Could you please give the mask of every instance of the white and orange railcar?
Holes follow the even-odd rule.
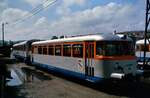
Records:
[[[31,62],[41,67],[43,67],[51,70],[60,72],[66,75],[73,76],[87,80],[95,82],[99,81],[103,79],[117,78],[121,79],[129,75],[134,76],[136,75],[136,70],[137,72],[136,65],[137,65],[135,53],[134,46],[133,42],[129,39],[122,39],[119,37],[115,35],[109,34],[102,34],[98,35],[90,35],[82,36],[67,38],[51,40],[34,42],[32,44],[32,51]]]

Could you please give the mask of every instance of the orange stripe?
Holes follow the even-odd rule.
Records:
[[[137,59],[136,56],[96,56],[95,59],[102,60],[136,60]]]

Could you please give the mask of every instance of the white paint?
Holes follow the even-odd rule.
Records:
[[[73,42],[88,41],[103,41],[101,40],[106,41],[106,40],[109,41],[129,41],[129,39],[124,40],[126,39],[121,39],[121,38],[115,35],[111,34],[101,34],[99,35],[91,35],[81,36],[68,38],[60,39],[51,40],[41,41],[36,42],[32,43],[32,45],[45,44],[50,43],[65,42]]]

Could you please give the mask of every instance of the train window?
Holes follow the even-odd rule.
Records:
[[[144,45],[141,45],[141,51],[144,51],[145,49]],[[146,45],[146,51],[149,51],[149,47],[150,46]]]
[[[25,45],[23,45],[22,50],[25,51],[26,51],[25,48],[26,48]]]
[[[134,55],[134,46],[132,42],[118,42],[120,41],[116,42],[108,41],[106,42],[97,42],[96,47],[96,55],[112,56],[116,56],[127,55]]]
[[[38,48],[34,46],[32,48],[32,53],[37,54],[38,52],[38,50],[37,52]]]
[[[81,57],[82,59],[83,55],[83,45],[81,44],[75,44],[72,46],[73,50],[73,57]]]
[[[137,45],[136,47],[136,51],[140,51],[140,45]]]
[[[17,46],[17,50],[20,50],[20,48],[21,47]]]
[[[38,54],[42,54],[42,47],[40,45],[38,48]]]
[[[34,53],[34,49],[36,52],[36,48],[34,47],[31,48],[31,53]]]
[[[63,56],[71,56],[71,45],[63,45]]]
[[[55,55],[57,56],[61,56],[61,45],[56,45],[55,48]]]
[[[97,43],[96,48],[96,55],[105,55],[105,53],[104,44],[100,43]]]
[[[86,56],[89,58],[94,58],[94,44],[88,44],[86,47]]]
[[[43,54],[47,55],[47,47],[43,47]]]
[[[49,46],[48,51],[49,56],[50,55],[54,55],[54,47],[53,46]]]

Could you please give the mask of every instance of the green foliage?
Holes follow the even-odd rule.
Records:
[[[60,38],[64,38],[66,36],[63,35],[61,36],[60,37]]]
[[[56,36],[52,36],[51,40],[52,39],[53,40],[54,39],[58,39],[58,37]]]

